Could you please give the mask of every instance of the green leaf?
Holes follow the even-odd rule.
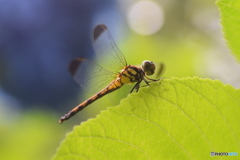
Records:
[[[70,133],[61,145],[53,160],[98,159],[157,159],[200,159],[213,159],[210,155],[210,151],[221,152],[239,152],[240,150],[240,90],[235,89],[229,85],[225,85],[216,80],[202,79],[196,78],[178,78],[164,79],[159,83],[155,83],[148,87],[141,88],[139,93],[130,94],[126,99],[122,100],[119,106],[115,107],[110,107],[106,110],[101,112],[95,119],[91,119],[74,128],[73,132]]]
[[[215,3],[219,6],[221,17],[221,23],[223,28],[224,36],[227,41],[229,47],[235,55],[238,60],[240,60],[240,29],[239,31],[240,25],[240,1],[238,0],[219,0]]]

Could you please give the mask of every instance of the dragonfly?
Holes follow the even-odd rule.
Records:
[[[147,60],[143,61],[140,67],[132,65],[128,65],[126,60],[124,56],[116,45],[107,27],[103,24],[99,24],[94,28],[93,35],[93,46],[95,53],[95,57],[98,61],[95,62],[91,60],[84,58],[77,58],[72,61],[69,65],[69,71],[77,83],[84,89],[92,91],[97,93],[92,96],[75,107],[66,114],[59,119],[59,122],[62,123],[67,120],[86,107],[100,98],[120,88],[125,84],[136,83],[129,93],[132,93],[135,89],[137,93],[143,80],[147,84],[144,86],[148,86],[152,82],[156,82],[162,79],[152,79],[146,76],[153,75],[157,66],[151,61]]]

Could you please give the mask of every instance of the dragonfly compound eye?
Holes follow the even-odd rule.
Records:
[[[145,60],[144,62],[143,60],[142,67],[142,68],[146,75],[153,75],[156,67],[154,63],[151,61]]]

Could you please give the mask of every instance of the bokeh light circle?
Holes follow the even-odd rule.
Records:
[[[128,23],[131,29],[137,33],[143,35],[150,35],[154,34],[160,30],[164,22],[164,12],[161,6],[158,4],[152,1],[146,0],[142,1],[140,1],[134,4],[130,9],[127,17],[128,19]]]

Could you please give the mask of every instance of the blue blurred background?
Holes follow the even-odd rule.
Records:
[[[90,58],[94,54],[92,46],[92,33],[94,26],[100,23],[106,24],[111,32],[116,43],[127,59],[129,64],[139,64],[146,59],[164,63],[166,67],[163,76],[168,78],[177,77],[197,76],[220,80],[239,88],[240,84],[240,67],[229,53],[222,37],[218,11],[214,0],[154,0],[150,1],[116,0],[67,0],[55,0],[51,1],[43,0],[0,0],[0,155],[0,159],[50,159],[60,142],[64,137],[67,131],[71,131],[73,125],[94,116],[108,106],[115,105],[129,93],[129,87],[113,94],[108,99],[104,98],[100,100],[80,113],[70,121],[62,125],[58,124],[58,118],[90,95],[82,95],[80,87],[73,80],[67,70],[68,62],[77,57],[85,57]]]
[[[117,24],[113,21],[116,17],[120,21],[120,15],[117,11],[116,4],[112,1],[86,1],[48,1],[30,0],[18,1],[0,0],[0,35],[1,81],[2,91],[16,99],[24,108],[38,104],[48,107],[50,104],[52,109],[59,109],[67,103],[77,93],[69,92],[70,89],[76,87],[66,69],[69,62],[76,57],[80,56],[89,57],[93,52],[91,44],[91,33],[93,26],[98,22],[96,15],[100,14],[108,9],[112,16],[103,15],[103,23],[108,21]]]

